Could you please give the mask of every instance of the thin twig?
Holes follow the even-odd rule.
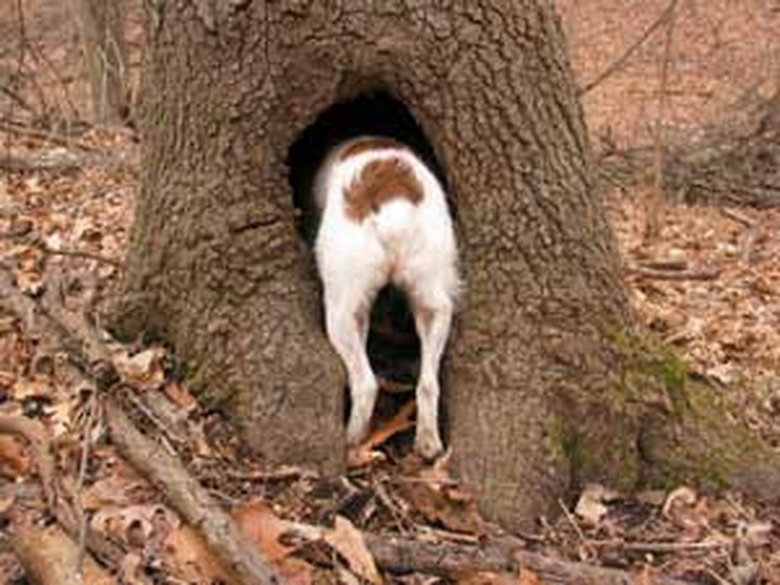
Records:
[[[115,259],[100,254],[84,251],[63,249],[57,250],[50,248],[46,248],[45,253],[50,255],[61,256],[94,260],[103,263],[111,265],[117,268],[122,268],[122,263]]]
[[[654,141],[654,183],[653,188],[648,195],[649,200],[645,220],[645,241],[657,238],[660,232],[660,217],[664,200],[663,172],[666,159],[666,144],[664,128],[667,102],[667,91],[668,77],[677,4],[679,0],[671,0],[666,19],[666,32],[663,50],[661,72],[659,81],[658,110],[655,124]]]
[[[96,148],[78,139],[49,132],[38,130],[22,124],[8,120],[0,121],[0,131],[16,134],[25,137],[55,144],[67,147],[73,147],[87,151],[95,151]]]
[[[85,480],[91,442],[92,429],[95,421],[97,408],[97,393],[93,392],[90,396],[87,405],[87,417],[83,431],[81,459],[79,469],[76,486],[74,502],[79,524],[76,570],[78,575],[82,575],[82,570],[86,552],[86,541],[88,525],[83,503],[83,489]]]
[[[589,545],[585,535],[574,517],[564,502],[560,499],[558,499],[558,503],[567,521],[574,529],[581,543],[591,558],[595,556],[595,552]]]
[[[676,281],[693,280],[704,281],[717,279],[720,274],[720,269],[688,270],[661,270],[648,268],[637,265],[630,265],[625,269],[629,275],[660,280],[672,280]]]
[[[624,51],[622,55],[593,80],[583,86],[580,90],[580,95],[583,95],[593,89],[605,80],[620,70],[623,66],[650,36],[667,22],[678,0],[670,0],[670,1],[659,16],[640,36],[637,40]]]
[[[672,553],[686,551],[697,551],[719,549],[728,549],[734,544],[730,541],[717,541],[711,540],[707,541],[687,542],[627,542],[620,540],[589,540],[588,543],[593,546],[601,548],[606,547],[618,548],[624,551],[643,553],[655,553],[659,554]]]

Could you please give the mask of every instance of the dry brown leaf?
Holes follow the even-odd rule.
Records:
[[[115,362],[125,377],[136,385],[140,390],[153,390],[158,388],[164,383],[164,374],[162,364],[162,359],[165,354],[164,348],[154,347],[149,348],[137,353],[129,358],[123,351],[115,357]]]
[[[12,398],[17,401],[21,401],[28,398],[41,397],[49,397],[53,392],[53,387],[51,382],[47,376],[36,376],[32,378],[27,378],[17,379],[12,385],[9,393]]]
[[[290,558],[286,558],[278,567],[279,573],[284,579],[287,585],[312,585],[314,578],[314,568],[308,563],[300,559]]]
[[[0,498],[0,518],[4,515],[10,510],[13,505],[15,501],[15,497],[10,497],[6,498]]]
[[[128,477],[122,474],[114,473],[109,476],[99,480],[84,490],[82,502],[85,509],[92,510],[108,505],[115,506],[127,506],[140,503],[134,497],[137,490],[143,490],[147,484],[142,481]]]
[[[543,581],[539,578],[537,574],[530,570],[529,569],[521,568],[518,578],[519,585],[545,585]]]
[[[653,585],[652,577],[650,571],[650,565],[644,564],[641,570],[633,576],[632,581],[632,585]]]
[[[25,453],[23,444],[15,437],[7,435],[0,435],[0,472],[7,471],[8,475],[15,477],[24,476],[29,472],[30,466],[30,462],[29,458]]]
[[[324,541],[344,558],[353,572],[364,579],[376,585],[382,585],[383,581],[378,571],[373,558],[365,543],[361,532],[347,519],[341,516],[336,516],[333,530],[325,534]]]
[[[167,524],[175,528],[179,527],[180,522],[174,513],[164,506],[157,504],[143,504],[145,505],[121,506],[104,505],[98,509],[92,517],[90,523],[91,528],[96,531],[126,542],[132,538],[136,544],[147,541],[153,535],[156,525],[160,523],[159,516],[164,515]]]
[[[375,431],[371,435],[366,442],[373,450],[386,442],[396,434],[407,430],[414,426],[414,422],[412,419],[416,411],[416,400],[410,400],[400,409],[392,419],[388,421]]]
[[[348,449],[347,456],[347,468],[355,468],[367,467],[379,462],[384,461],[386,458],[385,454],[379,451],[375,451],[367,444],[362,444],[362,445]]]
[[[608,507],[603,503],[609,499],[610,493],[604,487],[599,484],[587,484],[583,490],[577,503],[574,511],[577,516],[592,526],[596,526],[604,515],[608,514]]]
[[[232,515],[244,536],[258,548],[270,562],[280,561],[294,551],[294,547],[286,546],[279,541],[279,536],[292,529],[292,524],[276,516],[265,501],[255,500],[233,509]]]
[[[413,507],[430,521],[439,523],[446,528],[454,531],[475,534],[484,534],[484,522],[478,510],[475,498],[468,492],[464,490],[447,486],[438,487],[427,483],[411,481],[402,485],[402,491]]]
[[[152,585],[152,581],[144,574],[144,566],[141,554],[131,552],[125,555],[122,560],[119,567],[119,574],[122,583],[126,585]]]
[[[177,382],[172,381],[165,384],[163,390],[167,397],[173,402],[183,409],[189,412],[197,408],[198,404],[196,399],[189,392],[186,388]]]
[[[516,585],[515,579],[506,574],[486,571],[465,571],[457,574],[456,583],[459,585]],[[532,585],[532,583],[524,583],[522,585]]]
[[[219,559],[214,556],[208,547],[203,537],[192,527],[185,525],[170,533],[163,543],[162,559],[165,567],[178,578],[195,585],[211,585],[215,582],[222,582],[228,585],[239,585],[239,583]]]
[[[37,296],[43,291],[44,285],[43,279],[40,273],[30,270],[17,272],[16,281],[17,287],[23,292],[31,296]]]

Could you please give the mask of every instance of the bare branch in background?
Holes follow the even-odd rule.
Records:
[[[666,144],[664,128],[667,103],[667,90],[669,69],[676,17],[676,11],[678,4],[678,0],[671,0],[666,17],[666,31],[664,42],[659,83],[658,105],[654,136],[654,160],[653,175],[654,179],[653,188],[649,190],[646,201],[644,239],[648,241],[657,238],[660,232],[660,218],[664,203],[664,167],[666,160]]]
[[[625,50],[622,55],[593,80],[580,88],[580,95],[584,95],[620,70],[633,55],[655,31],[666,25],[671,18],[677,4],[677,0],[670,0],[666,7],[655,21],[644,31],[640,37]]]
[[[90,81],[94,123],[107,125],[120,124],[128,115],[127,60],[127,52],[125,38],[125,16],[122,0],[74,0],[75,11],[83,43]]]

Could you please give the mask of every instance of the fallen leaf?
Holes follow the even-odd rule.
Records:
[[[282,560],[295,550],[294,547],[286,546],[279,541],[279,537],[292,529],[293,524],[281,519],[273,513],[268,504],[260,500],[254,500],[233,510],[232,515],[242,532],[248,540],[255,544],[269,561],[274,562]]]
[[[126,585],[152,585],[152,581],[144,574],[144,566],[141,554],[131,552],[125,555],[122,560],[119,567],[119,575],[122,583]]]
[[[0,498],[0,518],[4,515],[10,510],[13,505],[15,501],[15,497],[10,497],[6,498]]]
[[[465,571],[457,574],[456,583],[459,585],[515,585],[515,580],[508,575],[494,572],[484,571]],[[530,581],[529,583],[524,585],[531,585]]]
[[[386,455],[379,451],[374,450],[367,444],[363,444],[356,447],[350,448],[347,453],[347,467],[353,469],[370,466],[381,461],[386,460]]]
[[[92,510],[108,505],[121,507],[137,504],[140,499],[139,492],[142,497],[150,489],[144,481],[118,473],[113,474],[99,480],[84,490],[82,502],[85,509]]]
[[[163,391],[170,400],[183,409],[189,412],[197,408],[198,404],[197,400],[189,392],[186,388],[177,382],[168,382],[163,386]]]
[[[422,482],[410,481],[402,485],[401,490],[413,507],[430,521],[439,523],[446,528],[455,531],[476,534],[484,534],[484,522],[478,510],[474,496],[465,490],[449,486],[437,486]]]
[[[608,512],[608,508],[603,502],[605,498],[605,488],[598,484],[588,484],[582,492],[575,507],[574,513],[583,520],[592,526],[596,526],[599,522]]]
[[[5,435],[0,435],[0,471],[7,470],[8,474],[13,477],[25,476],[29,472],[30,466],[30,462],[29,458],[25,453],[23,445],[16,437]]]
[[[123,507],[108,505],[104,505],[94,513],[90,521],[90,526],[96,531],[125,542],[132,538],[136,545],[151,538],[159,521],[159,515],[163,513],[169,526],[179,527],[181,523],[173,512],[164,506],[157,504],[143,504]]]
[[[518,578],[519,585],[545,585],[539,578],[536,573],[528,569],[521,568]]]
[[[361,532],[347,519],[341,516],[336,516],[333,530],[325,534],[324,541],[344,558],[353,572],[364,579],[376,585],[382,585],[383,581],[378,571],[373,558],[365,543]]]
[[[234,578],[221,561],[213,555],[202,536],[192,527],[185,525],[170,533],[163,543],[162,560],[165,567],[178,578],[195,585],[211,585],[215,582],[221,582],[230,585],[238,585],[238,581]]]
[[[53,392],[53,388],[51,382],[47,376],[36,376],[32,378],[25,378],[17,379],[12,385],[9,393],[12,398],[17,401],[22,401],[29,398],[42,397],[50,397]]]
[[[336,569],[337,571],[338,581],[344,585],[361,585],[360,581],[355,575],[355,574],[339,564],[337,564]]]
[[[312,585],[314,578],[313,574],[314,570],[310,564],[300,559],[290,558],[284,560],[278,568],[280,574],[288,585]]]
[[[396,434],[408,430],[414,426],[414,422],[412,419],[416,411],[416,400],[410,400],[400,409],[392,419],[388,421],[375,431],[371,435],[366,442],[372,449],[379,447]]]
[[[164,374],[162,364],[162,359],[165,354],[164,348],[155,347],[149,348],[137,353],[130,358],[123,352],[119,353],[115,358],[117,365],[125,377],[136,385],[140,390],[153,390],[158,388],[164,383]]]

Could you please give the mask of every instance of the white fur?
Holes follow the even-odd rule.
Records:
[[[434,458],[442,449],[437,420],[439,395],[438,369],[450,328],[454,302],[458,291],[457,254],[454,232],[443,189],[433,174],[419,158],[406,149],[381,149],[363,152],[340,161],[340,155],[352,142],[333,148],[315,177],[314,196],[322,215],[315,243],[316,258],[323,285],[328,338],[346,366],[352,401],[352,409],[347,428],[347,438],[350,445],[359,444],[368,433],[378,387],[366,353],[370,308],[378,291],[387,284],[392,284],[404,291],[408,297],[421,343],[421,369],[416,391],[418,410],[415,448],[423,457]],[[391,199],[360,222],[346,216],[344,194],[367,163],[383,158],[400,158],[408,164],[423,189],[423,198],[416,204],[404,198]]]

